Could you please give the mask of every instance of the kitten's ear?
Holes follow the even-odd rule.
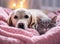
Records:
[[[52,18],[52,22],[56,22],[57,16],[55,16]]]

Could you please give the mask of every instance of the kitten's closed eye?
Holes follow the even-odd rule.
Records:
[[[48,28],[51,28],[55,26],[55,24],[50,24],[49,23]]]

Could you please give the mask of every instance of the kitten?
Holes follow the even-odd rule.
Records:
[[[49,22],[42,21],[42,20],[38,18],[37,21],[37,28],[36,28],[40,35],[44,34],[46,32],[53,27],[57,26],[56,25],[56,20],[57,16],[55,16],[55,17],[48,21]]]

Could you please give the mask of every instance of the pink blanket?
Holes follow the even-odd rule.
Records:
[[[60,26],[57,26],[48,31],[44,34],[43,35],[39,35],[37,31],[34,29],[28,29],[24,30],[17,28],[8,26],[7,22],[6,22],[8,17],[8,13],[9,14],[11,10],[4,8],[0,7],[0,11],[1,9],[0,14],[0,44],[60,44]]]

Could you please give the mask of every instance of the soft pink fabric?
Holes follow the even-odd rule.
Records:
[[[1,26],[0,24],[0,42],[4,44],[6,43],[7,44],[11,43],[11,44],[15,43],[15,44],[19,43],[17,44],[60,44],[60,27],[57,27],[53,28],[47,32],[43,35],[40,35],[40,36],[36,34],[35,36],[33,33],[32,33],[28,31],[16,28],[5,26]]]
[[[8,11],[9,11],[7,8],[7,11],[6,10],[5,12],[5,8],[0,7],[0,11],[1,9],[0,14],[1,12],[0,17],[0,44],[60,44],[60,26],[57,26],[48,31],[44,34],[43,35],[39,35],[37,31],[34,29],[28,29],[28,28],[25,30],[13,27],[8,26],[7,22],[6,21],[8,17],[9,12],[8,13],[7,15],[7,12]]]
[[[60,15],[58,15],[56,21],[56,25],[59,26],[60,26]]]
[[[4,8],[4,10],[7,14],[8,16],[9,14],[12,10],[8,8]]]
[[[55,13],[58,15],[60,15],[60,10],[56,10]]]

